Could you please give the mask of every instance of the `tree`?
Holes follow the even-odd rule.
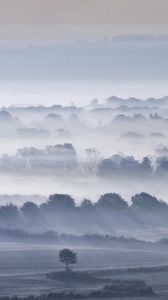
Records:
[[[134,195],[131,199],[132,203],[132,206],[130,206],[134,209],[149,211],[156,209],[157,209],[157,212],[160,208],[162,210],[167,211],[168,207],[168,205],[164,202],[149,194],[148,193],[142,192],[142,193]]]
[[[103,195],[102,195],[98,201],[97,200],[96,207],[103,209],[110,210],[108,209],[122,210],[126,210],[128,208],[128,204],[127,203],[119,194],[113,193],[107,193]]]
[[[24,204],[21,208],[22,209],[20,209],[24,216],[30,219],[35,219],[39,214],[39,209],[37,205],[34,203],[29,201],[25,203]]]
[[[17,206],[10,203],[5,206],[1,206],[0,209],[0,214],[1,226],[7,225],[7,227],[11,227],[15,226],[17,227],[19,223],[20,215],[20,214],[19,210]]]
[[[49,196],[49,200],[43,205],[42,203],[41,207],[45,207],[49,211],[53,212],[58,211],[56,212],[62,211],[66,211],[70,210],[72,211],[75,207],[75,203],[74,199],[70,196],[65,194],[54,194]]]
[[[101,156],[100,152],[93,148],[88,148],[90,149],[86,149],[86,153],[87,157],[86,163],[84,164],[84,168],[86,172],[91,172],[96,173],[98,169],[98,167],[102,160],[102,156]]]
[[[64,249],[60,251],[59,254],[59,261],[65,264],[66,271],[69,272],[70,270],[70,269],[69,265],[74,264],[78,263],[77,262],[77,254],[73,251],[72,251],[69,249]]]
[[[81,203],[80,207],[81,207],[82,210],[92,210],[94,207],[93,203],[88,199],[84,199]]]

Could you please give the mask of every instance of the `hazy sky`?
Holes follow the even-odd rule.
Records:
[[[168,4],[168,0],[0,0],[0,39],[1,43],[8,43],[12,42],[23,43],[50,43],[70,40],[76,38],[86,39],[90,38],[94,39],[113,35],[124,34],[141,34],[168,35],[168,17],[167,19]]]
[[[27,103],[57,103],[61,101],[65,103],[75,101],[79,102],[87,101],[95,97],[105,97],[113,94],[126,97],[130,96],[145,97],[154,96],[158,97],[168,94],[167,86],[168,74],[167,66],[168,60],[168,0],[162,0],[32,0],[0,0],[0,104]],[[119,39],[111,40],[117,36],[123,36]],[[128,38],[131,34],[132,38]]]

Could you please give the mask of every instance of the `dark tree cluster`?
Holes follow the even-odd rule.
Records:
[[[135,177],[142,178],[146,177],[147,178],[156,178],[156,179],[163,175],[164,176],[168,174],[168,157],[167,155],[158,157],[156,160],[152,160],[151,158],[147,156],[140,160],[135,159],[134,156],[113,155],[111,158],[103,159],[100,163],[98,167],[98,175],[101,176],[108,176],[113,177],[120,176],[120,178],[125,178],[128,176],[131,178]]]
[[[19,229],[39,232],[43,231],[52,230],[60,232],[71,232],[83,234],[99,232],[100,233],[108,233],[112,234],[114,229],[138,227],[149,225],[157,226],[159,224],[168,227],[168,205],[164,202],[151,195],[146,193],[142,193],[132,196],[130,206],[119,194],[113,193],[107,193],[99,197],[97,202],[93,203],[88,199],[84,199],[79,206],[70,195],[58,194],[51,195],[47,201],[38,206],[38,205],[33,202],[25,202],[23,206],[19,207],[13,204],[2,205],[0,208],[0,226],[6,228],[15,228]]]

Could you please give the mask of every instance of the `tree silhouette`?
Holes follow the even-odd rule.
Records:
[[[69,272],[70,270],[70,269],[69,265],[72,264],[76,264],[77,262],[77,254],[73,251],[72,251],[69,249],[64,249],[60,251],[59,254],[59,261],[65,264],[66,271]]]

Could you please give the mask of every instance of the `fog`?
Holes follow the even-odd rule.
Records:
[[[167,66],[168,48],[167,4],[165,0],[156,1],[120,0],[37,0],[0,0],[0,152],[0,300],[121,299],[168,299],[168,133],[168,70]]]
[[[163,97],[168,94],[167,85],[167,79],[168,75],[166,66],[168,42],[167,37],[162,35],[145,35],[144,33],[140,35],[112,36],[112,35],[105,37],[103,32],[103,38],[90,39],[78,37],[62,43],[55,39],[52,43],[39,43],[37,39],[35,44],[22,45],[18,42],[11,45],[2,44],[0,48],[0,64],[1,68],[0,81],[0,96],[2,105],[10,105],[14,104],[27,105],[52,105],[60,103],[67,105],[74,101],[77,105],[87,105],[91,99],[96,97],[102,100],[113,94],[124,98],[132,96],[139,97],[143,99],[147,97]]]
[[[58,105],[48,106],[3,106],[0,113],[0,134],[1,138],[0,161],[1,194],[36,194],[48,197],[50,194],[63,192],[75,197],[78,202],[87,197],[93,201],[102,194],[109,192],[120,193],[129,203],[132,193],[147,192],[167,201],[167,190],[165,183],[167,179],[168,143],[167,127],[168,119],[168,98],[151,98],[144,100],[133,98],[124,99],[112,96],[103,101],[95,99],[86,106],[78,106],[74,104],[69,106]]]
[[[0,137],[1,141],[0,162],[0,250],[3,254],[6,268],[6,277],[1,276],[0,283],[3,287],[7,283],[8,289],[2,288],[3,295],[13,295],[14,291],[21,296],[30,295],[34,284],[34,294],[53,288],[52,276],[62,276],[66,272],[60,272],[58,263],[56,273],[45,274],[52,271],[49,258],[51,250],[55,251],[65,247],[85,252],[80,256],[81,261],[86,256],[85,261],[92,256],[90,251],[98,251],[94,264],[88,263],[85,267],[79,262],[78,269],[84,268],[84,274],[77,277],[86,276],[86,270],[97,269],[98,273],[107,266],[106,255],[109,250],[110,256],[118,260],[114,265],[123,267],[128,266],[129,270],[124,269],[125,274],[135,272],[144,276],[145,272],[167,272],[163,255],[167,252],[168,236],[167,238],[168,190],[167,184],[168,176],[168,135],[167,131],[168,117],[168,97],[155,98],[151,97],[143,99],[134,97],[122,98],[113,95],[102,100],[94,98],[84,105],[72,103],[68,105],[59,104],[49,105],[5,105],[0,108]],[[64,292],[66,285],[66,279],[57,280],[53,290],[57,292],[60,285]],[[40,271],[40,275],[34,268],[34,255],[39,257],[37,266]],[[141,269],[138,264],[147,262],[150,269]],[[27,260],[30,260],[30,273],[26,271],[27,265]],[[126,264],[120,256],[119,250],[125,255]],[[14,255],[17,263],[12,266],[11,261]],[[24,283],[22,288],[20,282],[21,271]],[[11,253],[4,253],[5,246]],[[87,289],[82,280],[82,288]],[[73,288],[73,283],[69,281],[69,286]],[[104,283],[102,277],[99,282]],[[155,286],[151,280],[151,287]],[[99,263],[97,256],[101,259]]]
[[[3,242],[24,242],[39,242],[43,244],[48,243],[68,243],[89,246],[101,246],[101,238],[108,246],[108,242],[125,242],[125,245],[141,240],[149,242],[157,242],[163,239],[167,240],[167,219],[168,205],[163,201],[147,193],[141,193],[133,195],[130,199],[130,204],[120,195],[116,193],[104,193],[93,203],[91,200],[84,198],[80,204],[70,195],[66,194],[56,194],[50,195],[48,199],[37,195],[26,196],[12,195],[14,196],[5,195],[0,197],[2,201],[7,200],[11,202],[0,206],[0,240]],[[12,204],[12,199],[17,201],[17,205]]]

